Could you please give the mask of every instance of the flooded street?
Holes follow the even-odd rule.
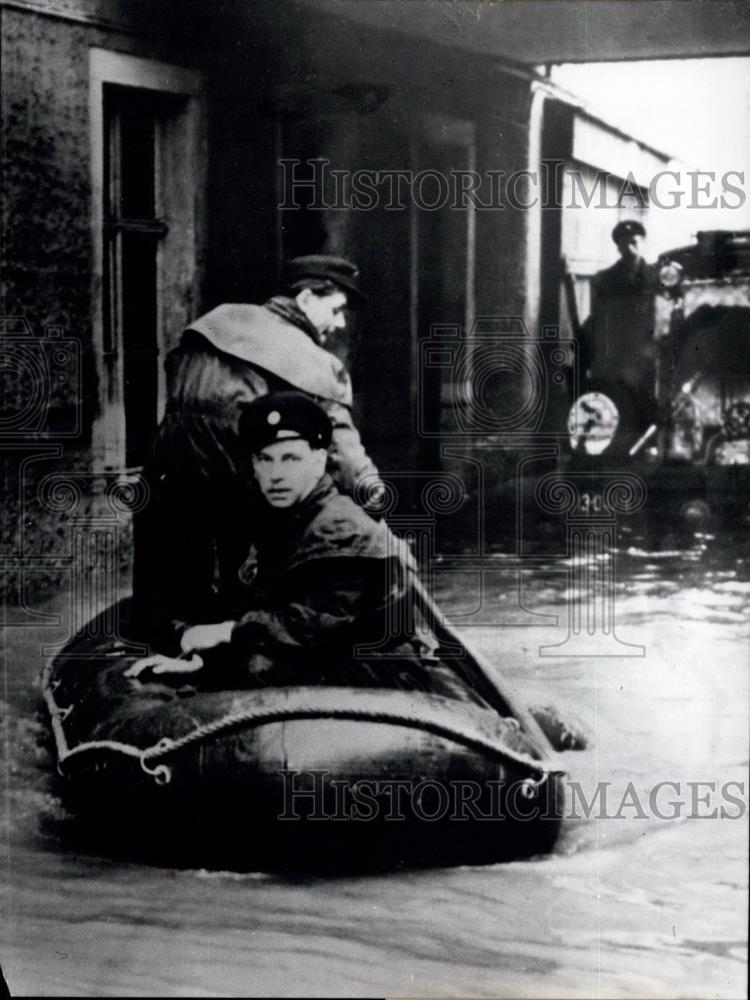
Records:
[[[0,0],[0,958],[0,1000],[10,997],[279,997],[489,1000],[747,1000],[750,812],[750,0],[418,0]]]
[[[617,638],[628,655],[615,655],[602,638],[598,654],[564,655],[569,613],[581,600],[579,567],[563,558],[519,562],[504,555],[488,557],[483,575],[457,561],[438,566],[434,595],[454,623],[532,705],[550,704],[581,723],[590,737],[587,750],[562,755],[569,772],[567,818],[553,855],[509,864],[325,879],[162,869],[76,853],[60,834],[59,805],[50,789],[48,752],[39,745],[38,682],[43,646],[53,646],[65,636],[66,602],[22,613],[4,630],[4,782],[0,961],[12,995],[629,997],[741,997],[747,989],[747,813],[750,544],[706,537],[683,549],[625,547],[611,555]],[[586,818],[580,796],[590,803],[598,787],[607,804]],[[61,614],[61,625],[37,617],[41,611]]]

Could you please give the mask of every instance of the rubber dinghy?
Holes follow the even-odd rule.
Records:
[[[70,641],[45,670],[42,680],[66,802],[95,841],[167,864],[247,870],[309,869],[436,864],[486,863],[550,851],[560,830],[564,778],[554,749],[527,708],[518,704],[502,679],[444,624],[428,596],[417,585],[414,599],[439,642],[439,661],[424,664],[422,690],[399,688],[398,671],[383,679],[342,684],[325,678],[312,685],[205,691],[182,680],[165,683],[124,676],[143,650],[112,633],[127,636],[128,600],[107,610]],[[429,677],[436,668],[452,676],[458,696],[433,693]]]

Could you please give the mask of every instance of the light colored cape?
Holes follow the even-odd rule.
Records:
[[[191,323],[187,330],[199,333],[218,350],[255,365],[282,379],[298,389],[312,395],[348,406],[352,405],[352,388],[347,370],[337,357],[315,344],[302,330],[260,305],[235,303],[220,305]]]

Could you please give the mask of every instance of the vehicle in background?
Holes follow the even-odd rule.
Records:
[[[631,342],[617,341],[618,352],[628,359],[627,372],[597,367],[597,352],[591,350],[592,324],[579,322],[572,279],[563,262],[563,285],[576,347],[568,369],[567,391],[556,410],[548,415],[537,455],[522,456],[489,499],[494,521],[513,533],[518,551],[533,551],[591,527],[657,542],[706,532],[750,529],[750,231],[699,231],[694,243],[660,254],[655,266],[658,279],[652,333],[634,329]]]
[[[630,471],[640,476],[646,485],[646,509],[684,527],[699,530],[722,526],[731,528],[750,524],[750,231],[699,231],[693,244],[662,253],[656,264],[659,282],[651,347],[648,358],[653,389],[648,398],[631,394],[622,383],[599,381],[596,370],[585,373],[581,393],[572,403],[567,420],[568,453],[560,462],[561,471],[588,470],[594,482],[598,475]],[[595,492],[581,502],[597,504]]]

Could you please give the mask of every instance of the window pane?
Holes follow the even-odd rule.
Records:
[[[122,233],[122,303],[124,396],[126,427],[126,459],[128,467],[142,463],[157,423],[158,364],[157,327],[157,303],[156,240],[153,236],[137,233]]]
[[[105,115],[109,140],[107,144],[108,212],[109,218],[132,219],[153,219],[155,212],[155,148],[156,118],[153,94],[125,87],[106,87],[105,92]]]

